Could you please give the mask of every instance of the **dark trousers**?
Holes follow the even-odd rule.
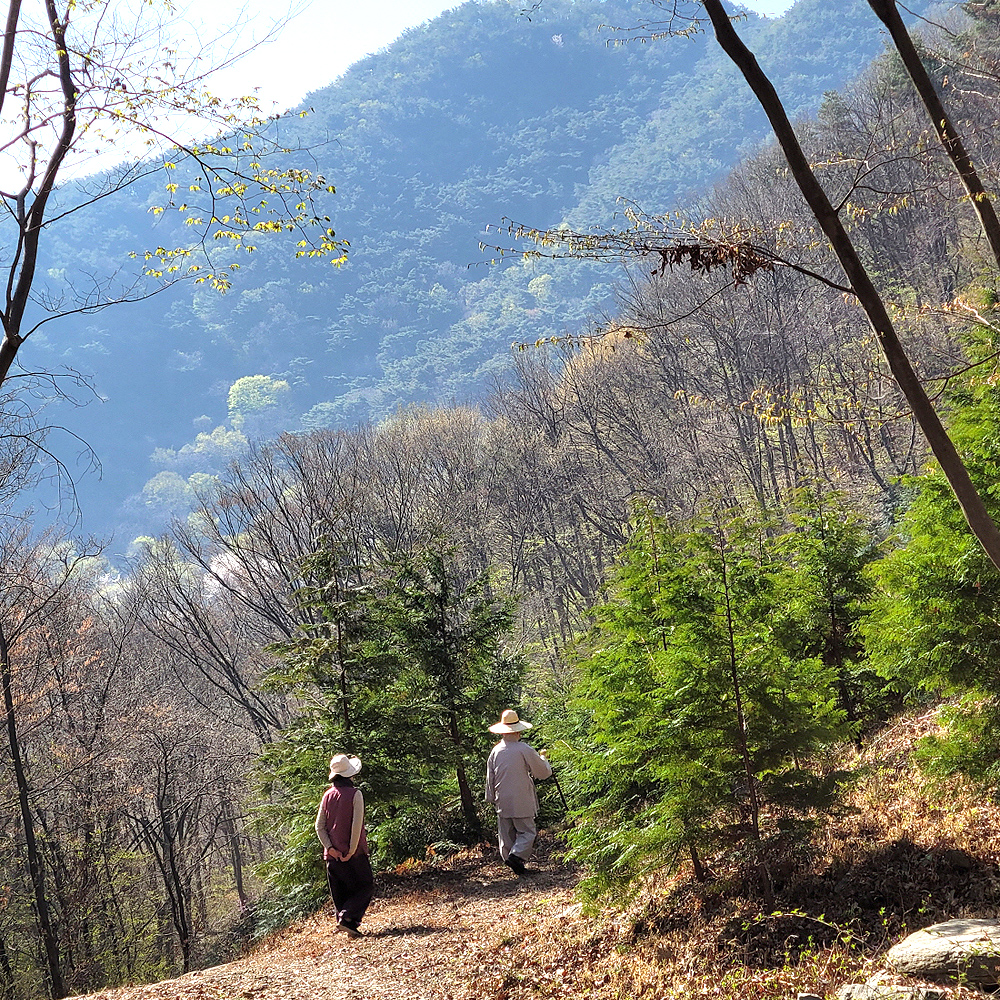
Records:
[[[357,929],[372,898],[374,887],[373,873],[368,855],[356,853],[349,861],[342,861],[331,859],[325,860],[330,891],[337,912],[338,922],[352,928]]]

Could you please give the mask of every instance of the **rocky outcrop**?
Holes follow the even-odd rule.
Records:
[[[922,986],[904,986],[888,984],[880,982],[846,984],[836,991],[837,1000],[945,1000],[945,993]]]
[[[912,934],[891,948],[885,957],[888,967],[898,974],[937,982],[952,981],[978,986],[995,986],[1000,984],[1000,921],[985,919],[954,919],[928,927]]]

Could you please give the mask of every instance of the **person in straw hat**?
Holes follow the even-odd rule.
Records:
[[[315,826],[317,835],[323,847],[329,887],[337,915],[338,928],[353,938],[364,936],[359,926],[373,895],[374,883],[364,822],[364,803],[362,794],[351,779],[362,769],[360,758],[337,753],[330,761],[329,779],[332,783],[321,799]]]
[[[503,711],[499,722],[489,727],[490,732],[501,735],[501,740],[493,748],[487,760],[485,798],[495,806],[497,813],[499,848],[502,860],[518,875],[523,875],[536,837],[535,817],[538,811],[538,802],[534,781],[549,777],[553,770],[543,755],[521,741],[523,732],[532,728],[531,723],[521,720],[513,709]]]

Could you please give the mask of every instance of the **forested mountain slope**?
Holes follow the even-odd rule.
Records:
[[[226,297],[191,285],[146,302],[59,324],[34,337],[26,363],[35,370],[70,366],[91,377],[101,401],[80,410],[56,409],[55,417],[83,436],[97,452],[105,473],[80,484],[86,529],[118,532],[118,551],[135,533],[157,530],[170,512],[184,508],[190,475],[217,472],[244,442],[236,427],[249,434],[348,425],[417,401],[448,402],[472,399],[509,366],[511,343],[578,330],[603,310],[614,311],[614,269],[577,262],[489,264],[479,245],[486,225],[508,218],[535,225],[607,226],[625,198],[652,212],[674,210],[765,139],[765,121],[725,58],[706,36],[619,45],[609,25],[630,26],[648,14],[647,5],[619,0],[549,0],[528,17],[512,2],[466,2],[358,64],[308,101],[312,113],[279,124],[289,147],[308,147],[318,167],[338,188],[327,207],[339,236],[352,242],[350,262],[339,272],[267,248],[256,254]],[[750,17],[742,30],[794,114],[816,109],[822,94],[855,74],[882,47],[876,24],[863,3],[802,0],[779,20]],[[55,284],[79,272],[104,273],[129,249],[184,239],[180,219],[161,218],[155,230],[147,208],[163,199],[154,185],[79,215],[51,248],[47,273]],[[237,379],[254,374],[289,383],[255,413],[227,413],[227,393]]]
[[[367,146],[367,173],[343,160],[338,230],[367,218],[348,270],[308,282],[275,256],[255,257],[250,282],[226,300],[201,292],[151,304],[143,327],[87,327],[90,355],[123,361],[107,414],[125,393],[204,415],[205,433],[187,446],[159,449],[150,500],[183,513],[192,483],[205,486],[196,511],[140,545],[122,573],[84,542],[32,525],[10,499],[24,478],[16,465],[2,475],[0,677],[7,717],[0,797],[4,906],[0,908],[0,992],[19,1000],[156,979],[223,961],[250,935],[264,937],[315,911],[326,893],[313,825],[331,753],[359,755],[370,842],[378,869],[412,871],[489,838],[493,815],[477,795],[492,737],[487,726],[508,705],[533,722],[532,745],[548,752],[560,782],[540,786],[539,828],[565,825],[569,859],[582,865],[581,894],[617,907],[658,878],[680,893],[636,915],[635,936],[659,928],[652,993],[696,960],[740,997],[758,973],[729,964],[759,944],[778,961],[775,995],[790,995],[788,929],[807,942],[821,923],[858,958],[914,918],[996,912],[996,844],[979,834],[996,827],[1000,575],[976,545],[885,364],[874,336],[774,146],[765,144],[696,201],[706,232],[745,232],[794,266],[764,266],[742,285],[730,270],[637,266],[621,306],[600,334],[510,354],[510,379],[475,405],[409,406],[379,421],[280,436],[220,468],[246,437],[413,398],[386,387],[441,347],[440,372],[476,361],[449,347],[483,291],[481,338],[529,334],[571,327],[544,295],[568,297],[583,271],[461,268],[460,223],[447,222],[452,264],[424,250],[413,222],[445,217],[446,202],[357,200],[351,178],[377,189],[391,165]],[[993,516],[1000,522],[1000,390],[997,267],[923,108],[891,52],[798,121],[797,133],[877,284]],[[972,7],[920,41],[990,189],[1000,175],[995,111],[1000,92],[1000,4]],[[380,151],[399,145],[398,178],[430,144],[387,124],[406,95],[388,69],[353,111],[383,124]],[[106,271],[111,246],[74,217],[83,269]],[[921,766],[960,809],[952,820],[905,765],[915,744]],[[141,471],[157,439],[122,420],[118,435]],[[379,270],[369,249],[377,215],[396,236]],[[326,354],[336,309],[363,335]],[[535,968],[499,944],[500,984]],[[391,366],[392,331],[420,330],[422,341]],[[137,241],[122,203],[103,231]],[[657,49],[635,44],[613,56],[642,66]],[[156,232],[169,247],[179,236],[169,212]],[[331,123],[304,118],[303,147]],[[471,216],[495,206],[465,191]],[[154,522],[154,504],[137,507],[133,524]],[[133,208],[163,198],[134,189]],[[422,306],[455,321],[435,328]],[[541,193],[517,211],[543,213]],[[429,49],[422,88],[438,70]]]

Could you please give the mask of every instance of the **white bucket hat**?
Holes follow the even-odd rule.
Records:
[[[330,781],[336,776],[349,777],[355,775],[361,770],[362,764],[361,760],[357,757],[344,754],[336,754],[331,758],[329,776]]]
[[[499,722],[489,727],[489,731],[498,734],[521,732],[532,728],[532,724],[528,722],[520,720],[517,713],[513,710],[510,709],[503,711]]]

